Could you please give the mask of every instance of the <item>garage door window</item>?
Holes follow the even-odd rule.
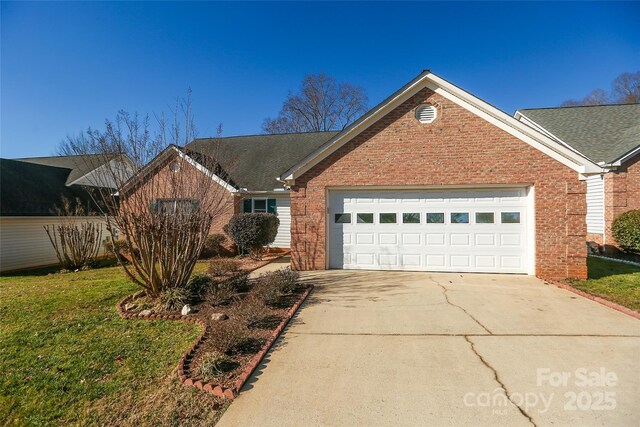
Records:
[[[426,220],[427,224],[444,224],[444,220],[445,216],[444,213],[427,213],[426,216]]]
[[[494,213],[492,212],[477,212],[475,215],[477,225],[478,224],[493,224],[494,222]]]
[[[374,223],[373,222],[373,213],[358,213],[357,216],[357,223],[370,224]]]
[[[420,223],[420,214],[418,213],[403,213],[403,223],[408,224],[416,224]]]
[[[468,224],[469,222],[469,214],[465,212],[452,212],[451,215],[451,223],[454,224]]]
[[[379,222],[382,224],[395,224],[397,221],[396,213],[380,213],[379,218]]]
[[[501,215],[501,222],[504,223],[520,223],[520,213],[518,212],[502,212]]]
[[[342,224],[347,223],[351,223],[351,214],[349,213],[336,213],[335,216],[335,223]]]

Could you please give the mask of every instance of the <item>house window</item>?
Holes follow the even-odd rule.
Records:
[[[492,212],[477,212],[475,215],[476,223],[479,224],[493,224],[494,222],[494,213]]]
[[[520,212],[502,212],[501,215],[501,223],[520,223]]]
[[[403,223],[408,224],[406,223],[413,224],[420,223],[420,214],[418,213],[403,213]]]
[[[427,213],[426,216],[426,220],[427,224],[443,224],[445,218],[444,213]]]
[[[396,217],[396,213],[380,213],[379,216],[379,222],[382,224],[388,223],[387,224],[391,223],[395,224],[397,221]]]
[[[150,203],[150,212],[155,213],[169,214],[184,213],[190,214],[195,211],[199,204],[199,201],[195,199],[156,199]]]
[[[453,224],[465,224],[469,223],[469,214],[465,212],[452,212],[450,216],[451,222]]]
[[[334,219],[335,223],[340,224],[351,223],[351,214],[349,213],[336,213]]]
[[[356,215],[357,219],[357,223],[365,223],[370,224],[374,222],[373,219],[373,213],[359,213]]]
[[[272,213],[277,215],[276,203],[276,199],[264,198],[252,198],[248,199],[243,199],[243,212],[248,213]]]

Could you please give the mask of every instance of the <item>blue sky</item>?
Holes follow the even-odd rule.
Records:
[[[191,86],[199,136],[211,136],[222,121],[225,135],[259,133],[265,116],[276,116],[287,93],[297,88],[306,73],[323,72],[367,88],[371,107],[427,68],[511,114],[518,108],[554,106],[569,98],[582,98],[594,88],[609,89],[611,81],[622,72],[640,70],[640,3],[478,3],[361,3],[227,3],[115,2],[23,3],[1,2],[1,108],[0,155],[5,158],[51,155],[64,137],[90,127],[99,127],[120,109],[150,113],[165,109]]]

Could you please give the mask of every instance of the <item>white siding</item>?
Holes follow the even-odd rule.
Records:
[[[280,222],[276,238],[272,246],[278,248],[290,248],[291,237],[290,228],[291,228],[290,197],[288,192],[281,195],[270,195],[269,198],[276,198],[276,212]]]
[[[58,260],[44,228],[44,225],[59,224],[63,221],[58,217],[0,217],[0,271],[4,271],[41,266],[56,264]],[[86,219],[93,222],[105,222],[98,218],[92,217]],[[107,231],[103,228],[103,240],[107,235]]]
[[[587,224],[587,232],[590,233],[604,234],[604,175],[593,175],[586,178],[587,188],[586,198],[587,208],[586,222]]]

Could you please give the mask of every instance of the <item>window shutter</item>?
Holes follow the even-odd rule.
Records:
[[[157,200],[153,200],[150,204],[149,208],[150,212],[155,214],[156,213],[158,212],[158,202]]]
[[[267,212],[269,213],[276,214],[276,199],[267,199]]]
[[[252,211],[252,199],[246,199],[244,200],[243,201],[243,212],[247,213],[251,213]]]

